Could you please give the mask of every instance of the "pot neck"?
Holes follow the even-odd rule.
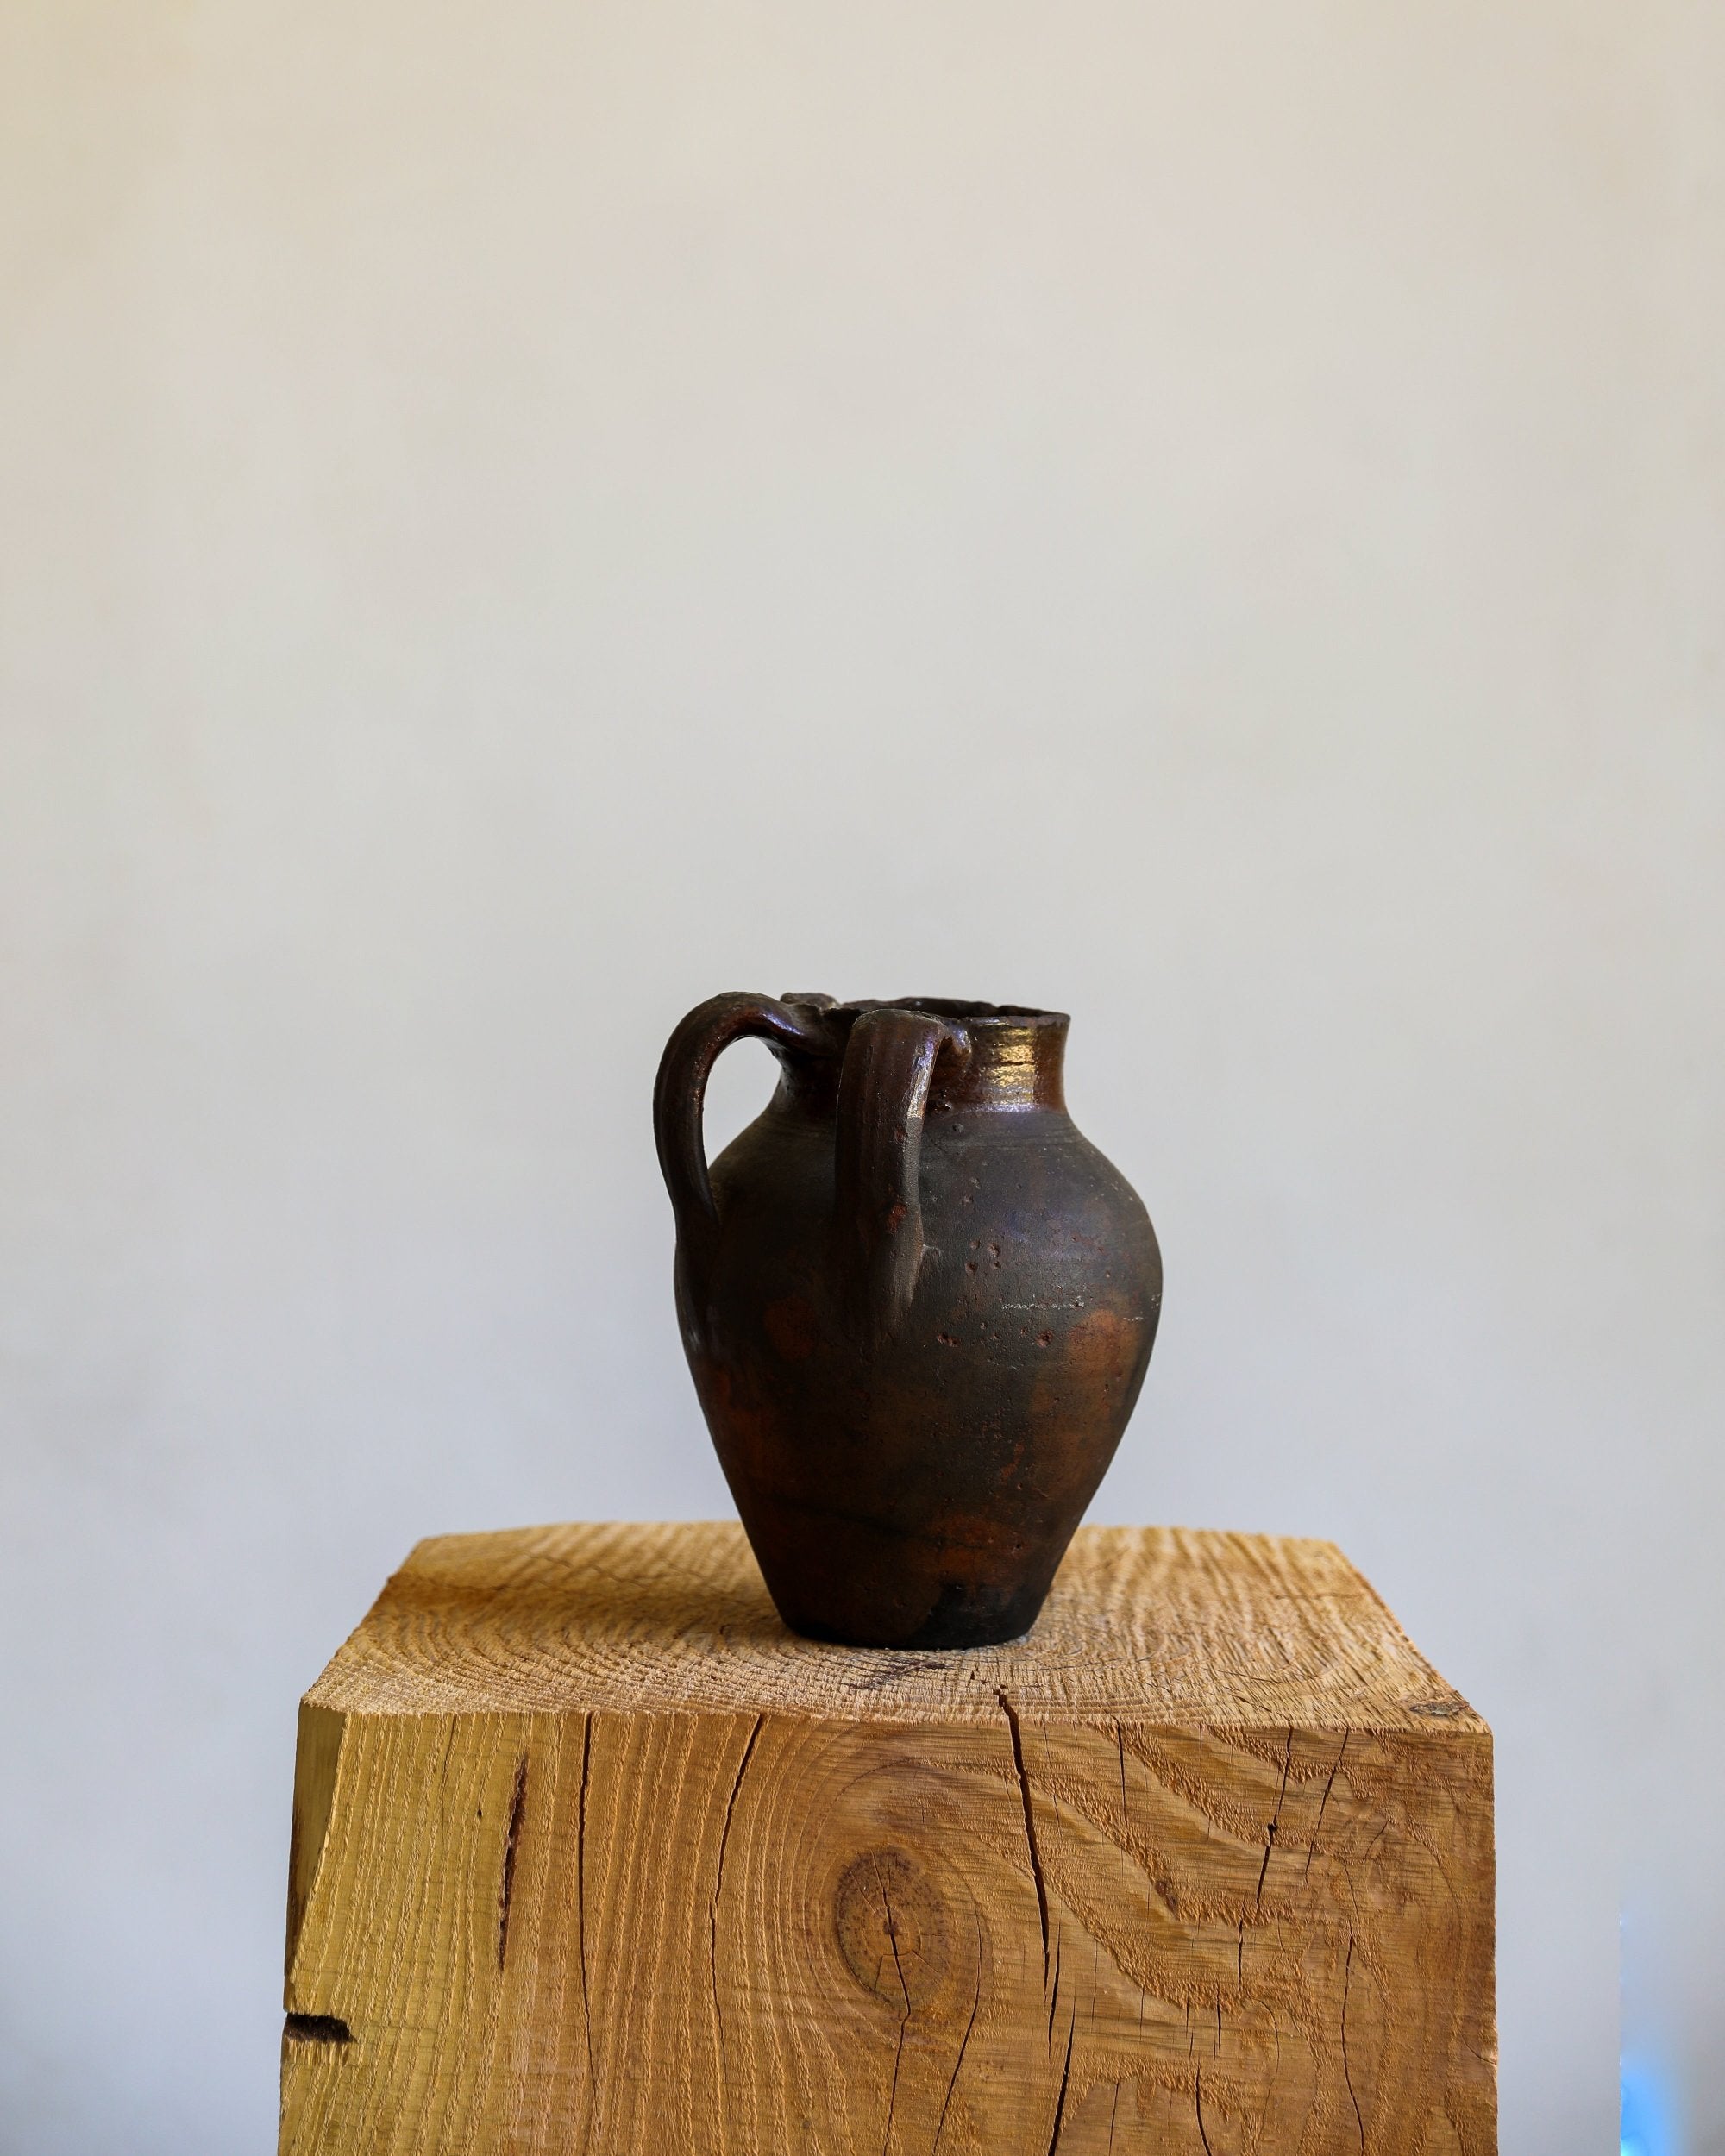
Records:
[[[968,1005],[934,1000],[903,999],[893,1007],[924,1012],[947,1023],[968,1049],[968,1055],[956,1043],[938,1054],[927,1100],[929,1113],[942,1115],[958,1111],[1044,1109],[1064,1110],[1063,1061],[1070,1020],[1064,1013]]]
[[[841,1075],[853,1027],[863,1012],[886,1008],[920,1012],[944,1023],[955,1037],[939,1048],[930,1084],[925,1112],[938,1117],[964,1112],[1041,1110],[1064,1112],[1063,1062],[1070,1019],[1064,1013],[937,999],[861,1000],[843,1005],[813,995],[785,999],[820,1026],[825,1039],[818,1053],[777,1051],[782,1069],[774,1106],[781,1112],[826,1121],[835,1112]]]

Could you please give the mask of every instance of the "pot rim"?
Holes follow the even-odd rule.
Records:
[[[951,998],[912,996],[894,999],[852,999],[838,1007],[848,1012],[862,1012],[880,1008],[913,1011],[957,1022],[966,1026],[1020,1029],[1030,1027],[1054,1028],[1070,1025],[1069,1013],[1043,1008]]]

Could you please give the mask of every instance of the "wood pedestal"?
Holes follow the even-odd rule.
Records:
[[[302,1705],[292,1846],[280,2151],[290,2156],[1489,2156],[1495,2148],[1491,1738],[1333,1546],[1310,1541],[1152,1530],[1081,1530],[1035,1632],[1003,1649],[906,1654],[812,1646],[781,1627],[736,1526],[573,1526],[437,1539],[418,1547]]]

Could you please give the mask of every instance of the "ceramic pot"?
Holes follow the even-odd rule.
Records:
[[[1135,1191],[1074,1125],[1063,1102],[1064,1013],[932,999],[837,1004],[826,996],[730,994],[705,1002],[675,1029],[661,1064],[654,1105],[659,1155],[677,1224],[676,1295],[683,1341],[712,1440],[768,1588],[787,1624],[812,1638],[869,1646],[955,1649],[1003,1641],[1027,1631],[1132,1413],[1151,1351],[1161,1300],[1161,1262],[1150,1220]],[[700,1131],[706,1080],[723,1048],[745,1036],[767,1040],[782,1069],[773,1100],[708,1169]]]

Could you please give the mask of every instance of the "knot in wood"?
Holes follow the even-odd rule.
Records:
[[[950,1927],[943,1899],[926,1870],[902,1851],[888,1846],[863,1852],[852,1860],[839,1877],[834,1898],[835,1928],[841,1955],[856,1983],[906,2016],[931,2001],[938,1991],[947,1967]]]

